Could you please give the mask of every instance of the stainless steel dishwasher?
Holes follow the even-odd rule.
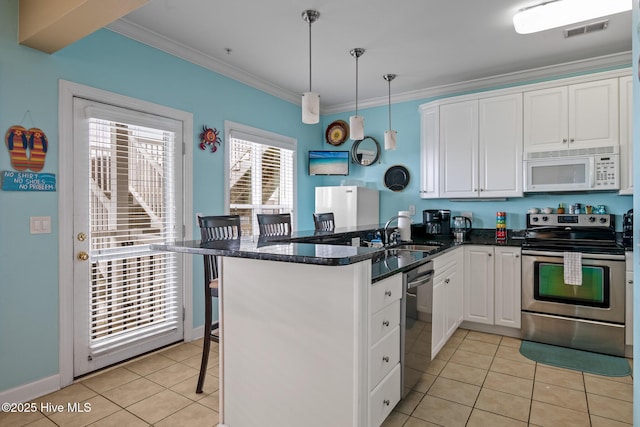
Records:
[[[422,375],[426,370],[431,361],[431,314],[418,310],[418,293],[421,301],[433,301],[433,282],[434,270],[432,260],[403,273],[403,295],[401,307],[401,349],[402,397],[404,398],[420,379]]]

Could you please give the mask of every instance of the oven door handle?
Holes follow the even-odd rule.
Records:
[[[625,255],[609,254],[582,253],[582,259],[610,260],[621,261],[625,261]],[[527,250],[522,250],[522,255],[538,256],[559,257],[563,256],[564,251],[549,251]],[[571,252],[580,252],[578,251],[568,251]]]

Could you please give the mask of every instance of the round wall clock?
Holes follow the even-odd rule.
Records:
[[[340,120],[336,120],[329,125],[326,130],[325,137],[326,135],[326,140],[330,145],[338,146],[344,143],[347,139],[349,135],[349,128],[348,124],[344,121]]]

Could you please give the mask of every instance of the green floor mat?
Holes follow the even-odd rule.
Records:
[[[595,353],[540,343],[526,341],[522,341],[520,349],[520,353],[527,358],[536,362],[559,367],[605,376],[626,376],[631,374],[631,369],[629,363],[625,358]]]

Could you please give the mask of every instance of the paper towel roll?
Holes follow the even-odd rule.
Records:
[[[399,218],[398,219],[398,229],[400,233],[400,239],[403,241],[411,241],[411,226],[410,211],[399,211],[398,214]]]

